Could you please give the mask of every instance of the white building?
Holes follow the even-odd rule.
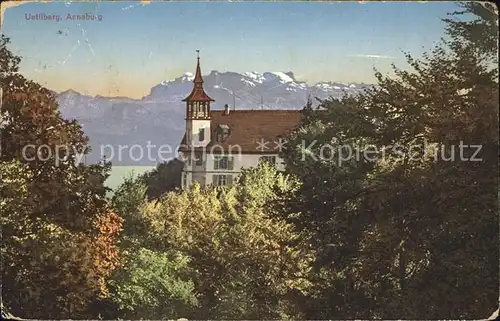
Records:
[[[210,104],[215,101],[207,95],[204,90],[199,59],[198,57],[193,89],[190,95],[183,100],[186,104],[186,131],[179,148],[179,152],[185,163],[182,175],[182,188],[186,188],[196,182],[203,186],[210,185],[227,185],[235,181],[242,168],[255,167],[262,161],[267,161],[275,165],[279,169],[283,169],[283,164],[277,155],[285,143],[282,138],[299,123],[302,114],[297,110],[231,110],[226,104],[224,110],[218,111],[211,111]]]

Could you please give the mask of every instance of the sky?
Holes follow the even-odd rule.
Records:
[[[391,62],[402,68],[406,66],[403,51],[419,56],[443,36],[444,24],[440,19],[457,8],[454,2],[254,2],[152,2],[148,4],[122,1],[116,2],[43,2],[27,3],[6,9],[2,21],[2,33],[11,38],[10,50],[22,57],[21,71],[26,77],[34,80],[51,89],[59,92],[70,89],[89,95],[140,97],[147,95],[152,87],[164,80],[174,79],[186,72],[194,72],[196,61],[196,50],[200,50],[202,72],[207,75],[211,70],[240,72],[249,71],[292,71],[297,79],[312,84],[323,81],[374,83],[374,66],[383,72],[389,72]],[[29,19],[35,15],[60,15],[60,21]],[[95,20],[68,20],[68,15],[94,15]]]

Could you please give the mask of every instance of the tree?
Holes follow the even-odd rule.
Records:
[[[457,21],[449,24],[448,39],[418,60],[407,54],[410,70],[393,69],[397,77],[385,77],[376,72],[379,85],[356,97],[323,101],[318,111],[306,109],[304,123],[289,139],[288,149],[283,153],[288,170],[303,182],[300,189],[288,196],[283,214],[291,222],[309,232],[307,240],[318,249],[314,276],[316,288],[312,299],[305,307],[308,318],[356,317],[363,318],[474,318],[497,305],[498,254],[495,241],[498,235],[498,67],[492,68],[491,41],[498,38],[481,8],[467,4],[468,13],[483,12],[474,23]],[[317,142],[308,150],[300,150],[303,141],[307,147],[312,142]],[[323,157],[316,160],[311,157],[322,153]],[[328,143],[332,148],[323,148]]]
[[[145,174],[141,175],[140,179],[145,183],[147,187],[147,191],[148,199],[151,200],[159,198],[162,195],[170,191],[172,191],[181,187],[181,175],[184,164],[183,162],[177,159],[175,159],[159,164],[158,164],[156,168],[150,172],[146,172]]]
[[[148,205],[147,196],[148,188],[141,178],[130,176],[119,186],[112,199],[113,206],[121,215],[124,221],[122,234],[120,238],[120,252],[123,259],[123,264],[113,275],[109,281],[111,296],[100,305],[107,311],[109,318],[145,319],[172,319],[191,315],[193,310],[198,304],[193,282],[190,278],[191,270],[188,264],[190,258],[175,248],[169,249],[159,246],[160,240],[151,234],[151,222],[143,214]],[[115,304],[117,308],[113,308]]]
[[[181,316],[191,318],[248,318],[255,319],[300,316],[293,303],[307,293],[308,283],[307,276],[311,254],[296,243],[297,236],[291,225],[270,216],[273,210],[269,203],[274,201],[279,192],[294,188],[293,180],[288,179],[269,166],[263,164],[260,168],[243,171],[240,185],[229,187],[214,187],[202,188],[197,184],[187,191],[169,192],[156,201],[144,202],[144,187],[133,187],[132,182],[128,182],[129,199],[135,202],[118,202],[122,204],[138,204],[130,209],[146,227],[148,237],[142,238],[142,247],[147,248],[148,260],[162,260],[174,256],[186,258],[187,265],[178,266],[178,275],[171,271],[154,279],[155,272],[139,272],[150,281],[142,281],[141,284],[148,284],[148,289],[140,289],[146,298],[150,290],[159,288],[162,282],[168,282],[180,275],[182,280],[193,283],[199,307]],[[153,318],[167,317],[166,313],[153,307]],[[143,311],[150,303],[137,302],[136,311]],[[169,318],[178,317],[181,312],[170,310]],[[125,196],[124,189],[117,192],[118,197]],[[139,190],[139,197],[132,196]],[[169,304],[165,304],[162,309],[167,309]],[[117,282],[123,284],[131,281]],[[132,258],[136,263],[138,258]]]
[[[137,252],[125,254],[127,259],[123,267],[118,271],[110,282],[112,290],[110,299],[119,304],[122,317],[130,319],[167,319],[178,318],[187,314],[198,304],[194,289],[194,283],[190,280],[186,280],[188,268],[188,258],[180,254],[176,255],[140,248]]]
[[[78,156],[85,152],[87,139],[76,122],[62,119],[53,95],[50,91],[18,74],[19,57],[12,54],[7,47],[9,39],[2,35],[0,43],[0,64],[2,68],[1,150],[0,163],[2,174],[2,192],[7,196],[2,201],[2,300],[12,313],[20,317],[35,318],[56,318],[78,316],[96,296],[106,296],[106,279],[119,263],[115,241],[121,228],[121,220],[109,207],[105,198],[106,189],[103,184],[111,164],[85,166],[78,163]]]
[[[488,56],[497,63],[498,45],[498,10],[493,3],[485,2],[462,2],[458,5],[463,9],[460,11],[456,11],[449,14],[451,16],[471,16],[475,19],[468,20],[450,19],[442,19],[447,23],[446,32],[448,35],[465,43],[476,49],[480,54]]]

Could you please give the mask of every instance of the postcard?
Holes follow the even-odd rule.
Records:
[[[2,318],[45,319],[194,319],[483,319],[498,307],[498,9],[490,3],[470,2],[322,1],[7,1],[1,3],[0,65],[1,69],[0,158],[2,230]]]

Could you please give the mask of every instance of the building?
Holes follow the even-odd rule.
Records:
[[[200,65],[200,61],[198,56],[192,92],[182,101],[186,103],[186,131],[180,145],[179,153],[184,161],[184,168],[182,172],[182,188],[186,188],[197,181],[201,186],[214,185],[228,185],[235,181],[242,168],[254,167],[264,160],[276,165],[278,170],[283,169],[283,162],[277,155],[286,142],[282,138],[298,124],[301,118],[301,113],[297,110],[233,110],[226,104],[223,110],[211,110],[211,104],[215,101],[205,93]]]

